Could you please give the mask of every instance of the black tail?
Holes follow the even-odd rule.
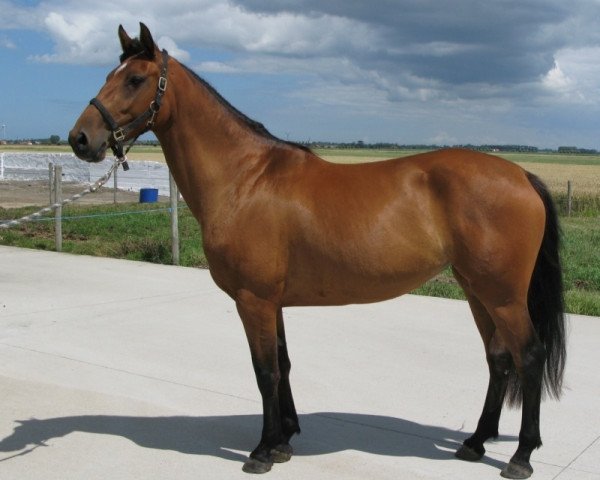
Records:
[[[562,390],[562,382],[566,357],[566,340],[562,273],[559,255],[560,239],[561,234],[555,206],[548,190],[544,183],[537,177],[531,173],[527,173],[530,182],[541,198],[545,206],[546,212],[546,222],[544,235],[534,270],[528,293],[528,307],[530,316],[538,336],[545,348],[546,354],[546,360],[543,380],[544,392],[555,398],[559,398]],[[506,399],[509,405],[519,405],[522,400],[522,391],[516,372],[511,372]]]

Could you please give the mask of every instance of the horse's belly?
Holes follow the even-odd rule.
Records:
[[[283,304],[287,306],[306,306],[311,305],[322,306],[377,302],[397,297],[414,290],[441,271],[446,265],[441,262],[424,262],[417,265],[412,262],[404,268],[382,268],[374,271],[370,270],[362,270],[356,266],[329,265],[325,262],[313,264],[313,269],[309,270],[306,264],[297,271],[292,270],[287,280],[283,300]]]

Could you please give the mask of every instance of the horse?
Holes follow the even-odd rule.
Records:
[[[503,404],[522,407],[522,417],[517,450],[500,474],[507,478],[528,478],[533,472],[529,456],[540,445],[540,403],[543,395],[560,397],[566,355],[562,276],[559,254],[560,228],[549,190],[536,176],[499,157],[464,149],[445,149],[402,158],[361,164],[344,165],[327,162],[304,146],[280,139],[228,103],[212,86],[156,45],[148,28],[140,23],[140,36],[132,39],[120,25],[118,35],[123,52],[118,67],[111,71],[96,97],[86,107],[68,136],[75,155],[91,163],[103,160],[109,147],[122,155],[123,143],[151,129],[161,144],[168,165],[186,203],[201,226],[205,254],[213,281],[234,300],[246,334],[263,409],[262,438],[242,468],[248,473],[263,473],[292,457],[291,437],[301,431],[289,381],[290,366],[282,309],[289,306],[332,306],[383,301],[408,293],[449,266],[464,291],[483,343],[489,374],[488,390],[476,429],[454,454],[461,460],[478,461],[485,453],[485,441],[498,436],[498,426]]]

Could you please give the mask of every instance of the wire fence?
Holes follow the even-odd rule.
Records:
[[[169,214],[171,223],[171,251],[172,263],[179,264],[179,244],[178,211],[180,207],[178,190],[167,166],[158,162],[137,161],[130,164],[130,169],[123,175],[117,175],[118,169],[111,159],[95,164],[85,164],[71,154],[10,153],[2,152],[0,156],[0,180],[35,181],[44,180],[48,182],[48,197],[50,206],[32,214],[5,222],[0,222],[0,230],[27,222],[55,222],[55,249],[62,252],[62,223],[66,221],[100,218],[119,217],[164,212]],[[151,209],[68,215],[63,215],[62,207],[81,197],[81,193],[75,195],[69,199],[63,200],[63,181],[82,183],[89,183],[97,175],[102,175],[99,179],[107,181],[112,172],[113,176],[112,184],[115,204],[119,191],[139,192],[139,203],[155,203],[160,195],[169,197],[169,206]],[[54,210],[54,217],[40,216]],[[83,193],[89,193],[89,186]],[[182,208],[188,207],[183,203]]]

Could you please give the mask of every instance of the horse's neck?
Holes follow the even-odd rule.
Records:
[[[215,211],[215,204],[222,203],[223,198],[231,197],[228,193],[240,188],[240,183],[248,180],[254,172],[259,171],[267,158],[268,143],[261,139],[240,121],[206,89],[184,72],[179,72],[180,85],[170,82],[176,101],[176,108],[172,108],[170,122],[166,128],[156,131],[170,169],[184,198],[196,216],[206,220],[208,213]]]

